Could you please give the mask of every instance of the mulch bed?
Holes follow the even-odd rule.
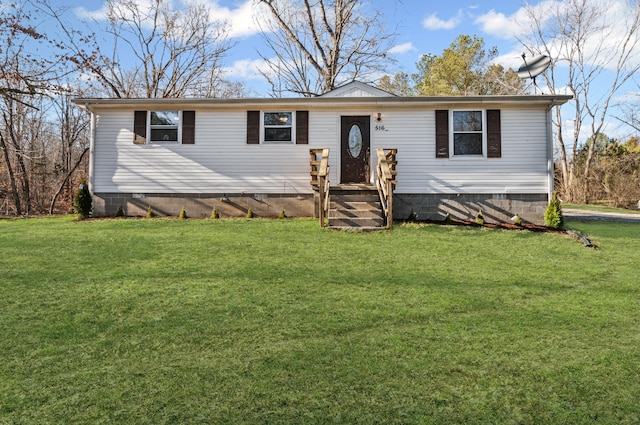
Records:
[[[530,223],[522,223],[520,226],[512,223],[486,223],[482,225],[477,224],[476,221],[452,219],[448,221],[440,220],[420,220],[421,223],[444,225],[453,225],[475,227],[481,227],[511,230],[526,230],[534,232],[543,232],[563,234],[569,235],[581,242],[584,246],[597,249],[598,247],[591,242],[586,236],[578,232],[568,229],[555,229],[542,225],[538,225]]]
[[[523,223],[520,225],[504,222],[495,223],[493,222],[480,225],[470,220],[452,219],[448,221],[440,220],[421,220],[418,222],[430,224],[453,225],[476,227],[481,227],[502,229],[515,230],[527,230],[535,232],[546,232],[563,233],[564,231],[560,229],[555,229],[542,225],[538,225],[530,223]]]

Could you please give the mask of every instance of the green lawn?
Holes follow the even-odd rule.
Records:
[[[517,424],[600,423],[640,423],[640,225],[618,223],[570,223],[571,227],[588,234],[600,249],[590,249],[568,237],[558,234],[433,225],[397,225],[392,232],[352,233],[321,230],[315,220],[208,220],[144,219],[77,221],[67,217],[0,221],[0,424],[124,423],[147,424],[303,423],[378,424],[512,423]]]

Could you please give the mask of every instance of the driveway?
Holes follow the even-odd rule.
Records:
[[[564,218],[568,220],[585,221],[612,221],[619,222],[640,223],[640,214],[629,214],[609,212],[591,211],[572,209],[563,209],[562,211]]]

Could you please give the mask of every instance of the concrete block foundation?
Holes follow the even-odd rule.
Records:
[[[93,216],[115,216],[121,205],[126,216],[144,216],[150,206],[157,216],[177,216],[183,207],[188,216],[194,218],[210,218],[213,208],[217,209],[221,218],[230,217],[245,217],[250,208],[256,217],[277,217],[284,208],[287,217],[314,217],[313,195],[231,194],[142,194],[120,193],[95,193],[93,203]]]
[[[150,206],[157,216],[177,216],[183,207],[190,218],[209,218],[214,207],[222,217],[245,217],[249,208],[258,217],[277,217],[284,208],[287,217],[318,217],[315,194],[281,195],[273,194],[158,194],[107,193],[94,193],[93,215],[97,217],[104,216],[114,216],[121,205],[126,216],[144,216]],[[518,214],[525,223],[544,224],[544,213],[548,205],[547,194],[394,194],[394,220],[403,220],[408,218],[413,210],[418,216],[418,220],[443,220],[448,213],[453,219],[473,220],[480,209],[486,222],[511,222],[511,217]]]

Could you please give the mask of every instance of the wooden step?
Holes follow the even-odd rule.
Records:
[[[375,186],[367,185],[341,185],[336,187],[332,187],[330,191],[329,227],[334,229],[357,230],[379,230],[385,228],[385,221],[377,190]]]

